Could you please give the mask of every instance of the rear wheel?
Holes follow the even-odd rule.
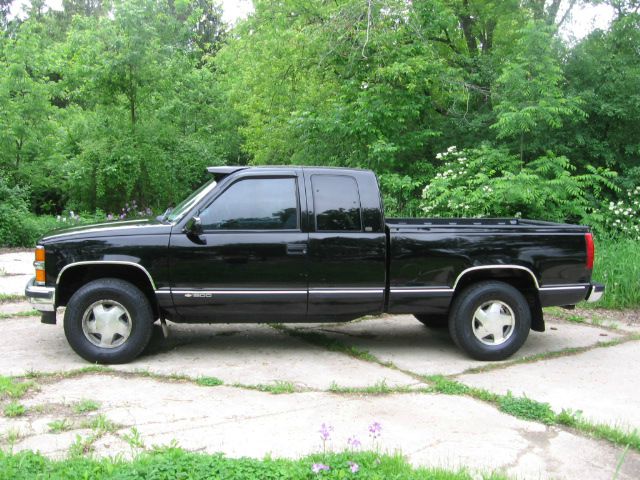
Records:
[[[118,279],[108,278],[93,281],[85,285],[75,292],[69,301],[65,312],[64,321],[65,335],[70,345],[77,354],[88,361],[107,364],[126,363],[137,357],[150,341],[154,317],[148,299],[134,284]]]
[[[428,328],[437,329],[442,329],[447,328],[448,324],[448,319],[446,315],[438,315],[418,314],[414,314],[414,317]]]
[[[503,282],[491,281],[485,281],[468,287],[457,295],[450,310],[449,321],[449,331],[454,342],[471,357],[480,360],[502,360],[509,357],[519,349],[527,339],[531,325],[531,314],[529,306],[523,294],[515,288]]]

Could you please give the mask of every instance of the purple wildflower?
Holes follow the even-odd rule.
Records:
[[[360,467],[359,466],[357,463],[349,461],[348,463],[349,465],[350,470],[352,473],[356,473],[358,472]]]
[[[107,216],[107,220],[110,221],[112,221],[114,218],[113,214],[111,213],[110,212]]]
[[[348,438],[347,443],[351,448],[356,449],[360,447],[361,446],[361,442],[360,441],[357,437],[353,436]]]
[[[323,423],[319,431],[322,440],[325,442],[330,439],[330,433],[333,429],[334,428]]]
[[[380,423],[376,422],[372,423],[368,428],[370,436],[374,439],[376,439],[380,437],[382,427]]]
[[[312,472],[316,474],[317,474],[322,471],[329,471],[330,469],[331,468],[327,465],[320,463],[314,463],[312,466]]]

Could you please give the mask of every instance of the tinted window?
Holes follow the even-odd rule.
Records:
[[[292,178],[272,178],[268,179],[250,179],[239,181],[230,187],[200,214],[202,225],[205,230],[240,230],[249,229],[270,230],[293,229],[298,228],[298,216],[296,186],[296,181]]]
[[[349,176],[335,175],[312,175],[312,184],[316,218],[316,231],[361,231],[361,224],[360,199],[355,179]]]

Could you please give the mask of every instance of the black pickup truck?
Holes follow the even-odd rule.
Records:
[[[114,222],[55,231],[40,240],[36,248],[36,275],[26,286],[26,296],[42,313],[43,323],[56,323],[56,308],[65,306],[64,331],[71,346],[82,358],[99,363],[125,363],[138,356],[149,342],[154,321],[209,323],[348,321],[364,315],[411,314],[429,327],[448,326],[453,341],[473,358],[487,360],[504,359],[520,349],[530,330],[545,331],[542,306],[570,306],[584,300],[598,301],[605,288],[590,281],[594,258],[593,239],[588,227],[518,219],[385,219],[376,176],[369,170],[297,167],[210,167],[212,179],[168,213],[156,219]]]

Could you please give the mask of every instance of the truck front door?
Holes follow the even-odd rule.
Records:
[[[269,175],[241,174],[197,212],[203,232],[198,237],[181,232],[172,233],[170,245],[171,253],[171,292],[176,310],[179,315],[192,321],[305,321],[308,290],[306,269],[307,263],[308,233],[303,232],[300,212],[305,210],[306,202],[303,183],[296,170],[280,170]]]

